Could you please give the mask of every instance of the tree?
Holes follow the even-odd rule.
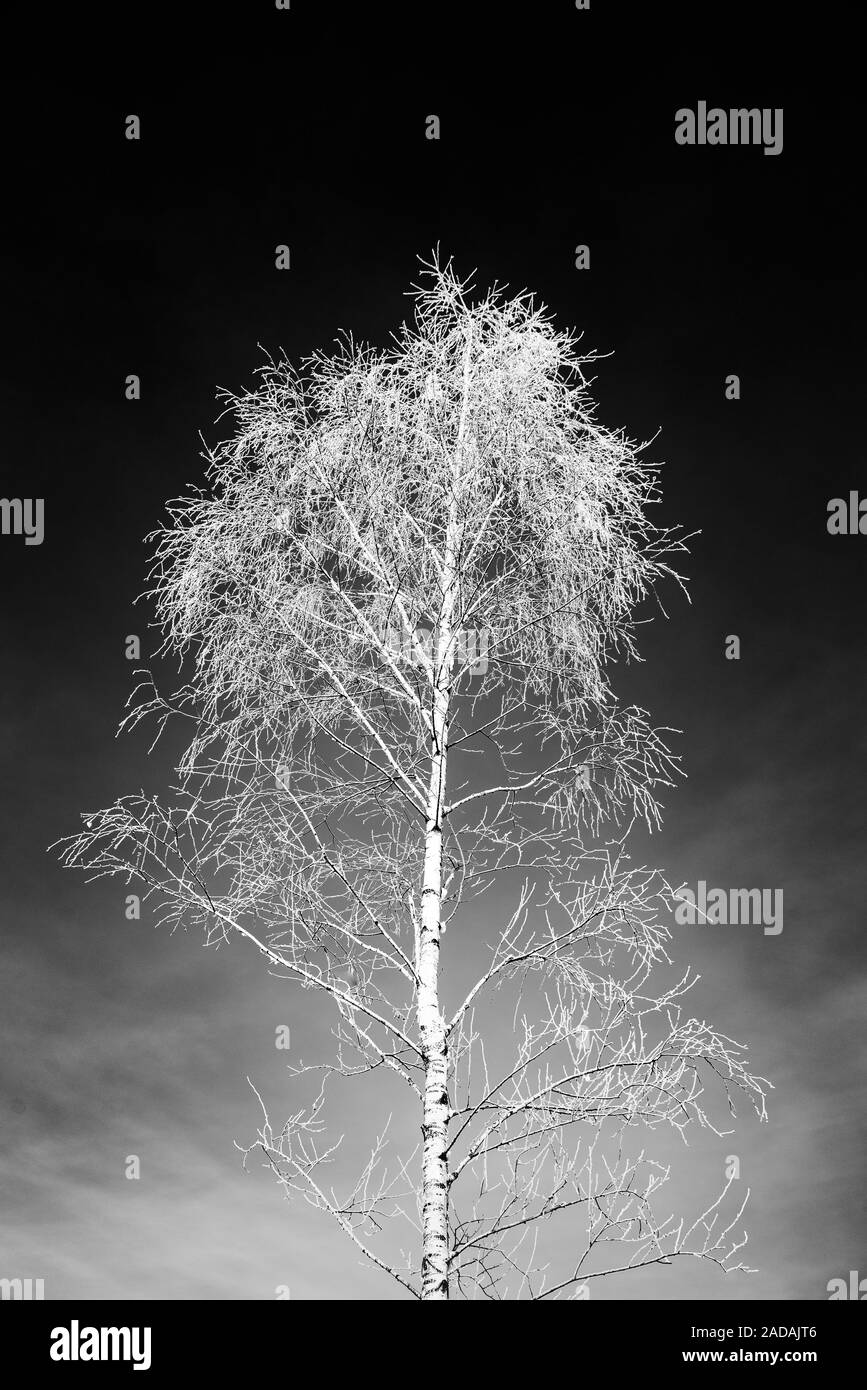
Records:
[[[123,797],[64,844],[64,862],[142,881],[162,921],[203,929],[207,941],[244,937],[289,981],[327,996],[335,1008],[335,1056],[321,1068],[290,1068],[298,1079],[317,1070],[319,1088],[278,1132],[264,1113],[254,1144],[285,1189],[328,1211],[371,1261],[417,1297],[577,1297],[601,1274],[691,1255],[733,1269],[742,1207],[726,1216],[728,1187],[693,1223],[655,1216],[655,1196],[669,1169],[628,1147],[632,1129],[716,1127],[703,1103],[705,1084],[748,1097],[763,1119],[765,1084],[746,1070],[741,1046],[681,1011],[690,972],[652,992],[650,971],[666,967],[673,889],[660,871],[631,865],[625,843],[638,822],[658,828],[660,790],[672,786],[678,763],[640,708],[619,708],[605,674],[613,654],[635,657],[634,616],[686,539],[649,521],[659,478],[628,439],[597,424],[575,336],[558,330],[530,296],[477,295],[434,256],[415,295],[415,319],[381,352],[341,339],[335,355],[266,362],[254,390],[225,398],[235,432],[206,455],[210,488],[169,504],[169,522],[156,533],[151,589],[166,654],[186,659],[188,682],[167,697],[145,671],[122,727],[179,715],[194,726],[171,806],[143,795]],[[386,1070],[410,1091],[421,1122],[421,1148],[388,1177],[384,1131],[353,1190],[342,1198],[324,1184],[334,1146],[321,1136],[330,1079]],[[485,891],[512,896],[480,976],[447,1005],[440,988],[441,954],[472,955]],[[419,1231],[420,1258],[383,1255],[379,1233],[388,1216],[406,1217]],[[539,1229],[566,1222],[568,1263],[556,1271],[536,1249]],[[503,1019],[515,1052],[501,1060]]]

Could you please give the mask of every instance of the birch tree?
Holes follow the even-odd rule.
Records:
[[[660,827],[660,796],[674,784],[678,763],[642,709],[620,706],[608,682],[612,660],[636,658],[636,609],[653,596],[686,538],[650,521],[660,484],[641,447],[598,423],[585,370],[595,360],[527,294],[478,293],[435,256],[413,291],[413,313],[384,351],[347,338],[299,365],[269,357],[250,391],[221,394],[233,425],[206,455],[208,485],[169,505],[167,523],[155,533],[148,596],[155,606],[161,657],[180,657],[183,685],[168,692],[143,670],[122,727],[181,720],[193,735],[166,799],[134,794],[85,817],[81,832],[62,844],[64,862],[140,883],[160,922],[201,930],[207,942],[243,938],[289,986],[321,995],[333,1011],[334,1054],[315,1067],[291,1066],[292,1085],[315,1084],[288,1121],[274,1127],[259,1092],[260,1132],[242,1150],[271,1169],[289,1198],[303,1197],[337,1223],[370,1263],[415,1298],[577,1298],[605,1274],[690,1258],[740,1270],[743,1207],[725,1182],[716,1199],[692,1218],[660,1214],[658,1194],[670,1169],[632,1141],[658,1129],[714,1131],[741,1098],[764,1116],[766,1082],[747,1071],[744,1047],[688,1013],[682,998],[696,977],[673,969],[668,925],[674,890],[662,872],[630,861],[629,834]],[[417,1151],[394,1153],[385,1126],[351,1190],[338,1192],[327,1174],[339,1141],[325,1127],[332,1080],[374,1072],[405,1093],[422,1133]],[[447,999],[440,981],[445,952],[460,966],[484,952],[483,970]],[[392,1219],[409,1224],[403,1256],[385,1235]]]

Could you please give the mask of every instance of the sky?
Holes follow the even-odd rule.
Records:
[[[775,936],[755,926],[675,926],[675,960],[699,971],[691,1008],[749,1047],[754,1068],[773,1083],[765,1126],[744,1112],[735,1135],[683,1147],[658,1136],[654,1151],[673,1164],[672,1203],[686,1211],[717,1189],[727,1155],[737,1154],[749,1189],[749,1278],[681,1264],[596,1283],[593,1298],[825,1299],[827,1280],[864,1267],[865,1010],[863,754],[865,538],[827,533],[827,503],[865,485],[860,422],[864,269],[844,108],[822,106],[786,65],[728,66],[629,63],[611,80],[614,28],[563,9],[537,29],[541,52],[552,52],[550,78],[521,81],[517,35],[483,82],[455,83],[443,65],[403,63],[398,84],[345,82],[329,60],[327,28],[301,11],[291,41],[260,16],[239,47],[236,81],[200,71],[183,84],[145,66],[54,94],[14,83],[3,97],[11,199],[2,240],[7,320],[2,495],[45,498],[44,543],[1,536],[3,679],[0,688],[3,870],[0,899],[0,1276],[45,1278],[48,1298],[221,1299],[388,1299],[402,1296],[309,1206],[285,1203],[272,1178],[240,1157],[258,1127],[255,1086],[275,1116],[291,1113],[294,1094],[276,1029],[290,1027],[292,1061],[328,1054],[329,1019],[237,943],[219,948],[124,917],[124,885],[63,872],[48,844],[78,828],[78,815],[138,789],[161,791],[171,778],[171,742],[148,756],[144,733],[114,739],[131,683],[125,636],[147,633],[144,536],[161,521],[165,502],[203,479],[199,436],[218,438],[216,388],[248,386],[267,349],[299,359],[345,330],[382,347],[405,315],[419,257],[437,245],[478,282],[530,289],[601,354],[592,388],[603,424],[645,441],[663,467],[661,521],[697,532],[687,561],[690,603],[671,585],[662,615],[640,632],[641,663],[612,671],[614,690],[672,728],[687,777],[667,798],[664,829],[638,848],[680,883],[783,890],[784,928]],[[784,151],[677,146],[673,113],[698,102],[785,108]],[[357,1142],[388,1109],[410,1145],[414,1120],[378,1077],[341,1091],[334,1124],[347,1136],[333,1171],[337,1182],[364,1161]],[[465,963],[478,959],[497,915],[468,923]],[[141,114],[142,140],[123,139],[128,113]],[[124,400],[127,374],[141,376],[141,401]],[[291,246],[291,270],[275,270],[274,246]],[[425,140],[427,114],[441,114],[441,139]],[[590,246],[590,269],[575,269],[575,246]],[[740,400],[725,399],[728,375],[740,377]],[[140,1179],[125,1178],[128,1156],[140,1157]],[[725,659],[729,636],[740,637],[740,659]],[[243,60],[267,43],[261,70]]]

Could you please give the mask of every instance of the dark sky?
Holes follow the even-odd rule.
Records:
[[[37,73],[4,91],[3,496],[45,498],[45,543],[0,536],[3,591],[0,1176],[0,1276],[45,1277],[49,1297],[270,1298],[282,1283],[297,1297],[392,1297],[315,1212],[285,1205],[265,1174],[244,1175],[232,1139],[249,1142],[258,1120],[247,1075],[287,1114],[292,1103],[274,1028],[286,1022],[306,1058],[329,1046],[323,1021],[236,945],[217,952],[123,918],[123,887],[62,872],[46,845],[77,828],[79,812],[169,780],[169,746],[147,758],[143,734],[113,741],[131,681],[124,636],[146,633],[143,536],[160,522],[165,501],[202,479],[198,432],[217,438],[215,388],[247,386],[267,347],[295,359],[330,343],[341,328],[382,347],[407,312],[417,259],[437,244],[479,283],[530,289],[601,353],[594,388],[601,422],[644,440],[664,466],[662,521],[700,531],[687,561],[692,605],[670,589],[668,615],[642,632],[644,664],[614,672],[614,689],[675,729],[688,780],[669,798],[665,827],[646,850],[676,881],[784,890],[785,929],[774,937],[755,927],[677,928],[676,957],[702,973],[692,1008],[750,1047],[756,1069],[774,1082],[769,1123],[679,1154],[675,1203],[688,1207],[736,1152],[752,1192],[748,1283],[681,1266],[593,1290],[597,1297],[826,1298],[826,1280],[864,1266],[865,1003],[863,770],[865,669],[863,605],[866,537],[827,534],[827,501],[867,487],[862,444],[864,253],[857,197],[864,171],[849,81],[825,78],[826,54],[785,8],[724,7],[717,32],[693,35],[689,10],[553,6],[546,16],[481,6],[478,32],[447,6],[406,13],[297,4],[285,15],[265,5],[199,12],[217,61],[194,26],[138,36],[132,10],[118,25],[114,63],[83,56],[64,84]],[[674,112],[700,102],[785,109],[783,152],[675,144]],[[347,1130],[366,1116],[373,1096],[346,1093]],[[124,118],[141,115],[142,141],[124,140]],[[125,1155],[141,1155],[141,1181],[124,1179]],[[123,399],[127,374],[141,376],[142,400]],[[291,246],[292,270],[274,269],[277,244]],[[425,140],[425,116],[440,115],[441,140]],[[590,245],[590,270],[574,269],[576,245]],[[727,635],[741,637],[741,660],[725,660]],[[740,376],[741,400],[724,399],[728,375]]]

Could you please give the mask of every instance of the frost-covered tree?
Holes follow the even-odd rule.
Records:
[[[225,395],[235,431],[207,455],[209,488],[170,505],[168,525],[156,533],[151,589],[166,654],[182,655],[187,683],[167,696],[146,671],[126,723],[179,716],[194,730],[171,802],[136,795],[92,815],[63,851],[66,863],[140,880],[164,921],[202,929],[208,942],[239,935],[258,948],[281,977],[324,996],[334,1009],[335,1054],[318,1068],[290,1068],[303,1090],[307,1071],[318,1078],[306,1102],[277,1130],[263,1101],[261,1131],[244,1153],[260,1153],[286,1189],[328,1212],[373,1262],[415,1297],[573,1298],[604,1273],[692,1256],[734,1269],[743,1203],[728,1211],[727,1189],[692,1221],[656,1215],[656,1194],[669,1169],[629,1143],[633,1129],[715,1127],[706,1090],[745,1095],[764,1117],[764,1083],[746,1070],[741,1046],[682,1011],[690,973],[651,985],[667,968],[672,888],[660,871],[632,865],[625,846],[635,823],[658,827],[660,790],[671,785],[677,764],[641,709],[618,707],[606,677],[612,655],[634,656],[634,613],[685,541],[649,521],[659,477],[629,440],[597,423],[575,336],[558,330],[528,295],[477,294],[434,257],[415,293],[414,317],[383,352],[342,340],[335,355],[267,362],[253,391]],[[332,1077],[388,1071],[417,1110],[422,1142],[388,1169],[384,1131],[351,1191],[339,1195],[326,1179],[335,1144],[323,1132]],[[487,950],[480,977],[444,999],[440,961],[453,952],[456,973]],[[406,1219],[416,1233],[411,1254],[397,1259],[383,1229],[389,1217]]]

